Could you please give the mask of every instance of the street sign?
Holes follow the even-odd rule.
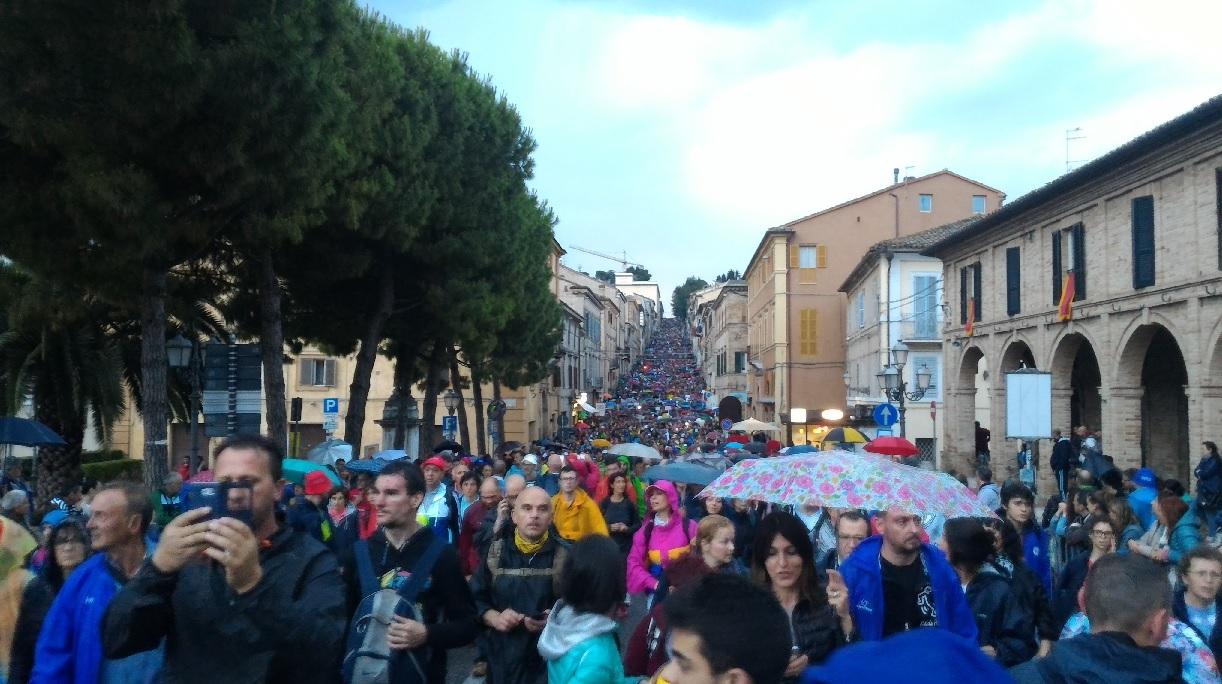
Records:
[[[323,428],[325,433],[330,434],[336,432],[338,425],[338,414],[334,413],[328,413],[323,415]]]
[[[873,417],[876,424],[883,428],[889,428],[897,422],[899,414],[898,409],[893,405],[889,403],[884,403],[876,406],[873,413]]]
[[[729,431],[733,425],[733,421],[727,418],[721,421],[721,427],[723,431]]]
[[[442,416],[442,429],[444,437],[449,440],[453,440],[458,431],[458,416]]]
[[[339,414],[339,398],[324,398],[322,404],[322,414]]]

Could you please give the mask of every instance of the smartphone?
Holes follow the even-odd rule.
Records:
[[[253,493],[251,485],[242,483],[190,482],[184,484],[180,496],[184,512],[204,507],[211,508],[209,519],[229,517],[242,521],[248,526],[253,526]]]

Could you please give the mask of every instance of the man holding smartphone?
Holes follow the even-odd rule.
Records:
[[[164,679],[177,682],[333,682],[338,670],[347,619],[343,589],[336,559],[321,543],[278,523],[273,512],[280,485],[283,452],[274,441],[258,435],[229,437],[215,451],[213,471],[218,482],[245,485],[250,491],[251,525],[230,517],[213,518],[211,508],[197,508],[177,516],[163,531],[158,548],[133,579],[114,598],[104,620],[103,639],[107,658],[117,658],[152,649],[165,640]]]

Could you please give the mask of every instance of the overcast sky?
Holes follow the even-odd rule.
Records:
[[[518,107],[538,142],[534,186],[560,217],[556,235],[562,245],[620,253],[649,267],[666,297],[688,274],[712,278],[732,267],[743,271],[764,229],[888,185],[896,166],[915,176],[947,168],[1007,192],[1010,201],[1066,171],[1066,129],[1080,127],[1085,138],[1070,143],[1071,160],[1093,158],[1222,91],[1222,2],[1100,0],[1096,2],[825,2],[772,0],[367,0],[368,4],[403,26],[426,28],[441,47],[461,49]],[[590,272],[619,266],[570,249],[566,264]]]

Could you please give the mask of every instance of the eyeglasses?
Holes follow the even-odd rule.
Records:
[[[1098,538],[1111,538],[1115,536],[1114,532],[1106,531],[1091,531],[1090,536]]]

